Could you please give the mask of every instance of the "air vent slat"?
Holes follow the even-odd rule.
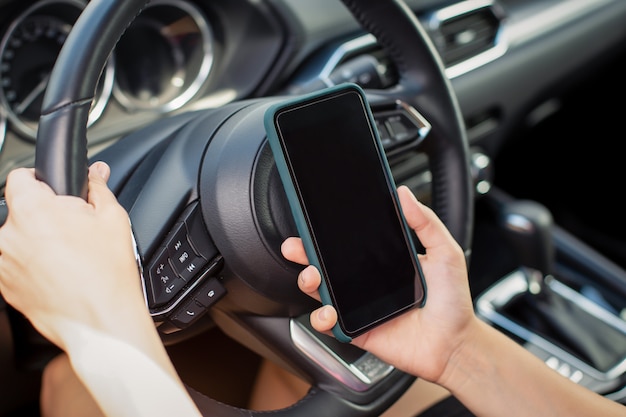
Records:
[[[500,22],[494,11],[489,7],[482,8],[470,11],[458,16],[440,22],[438,29],[440,42],[438,42],[438,49],[446,66],[450,66],[470,58],[494,47],[496,43]]]

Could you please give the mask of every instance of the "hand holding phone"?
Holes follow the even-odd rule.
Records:
[[[401,211],[394,181],[366,98],[361,88],[353,84],[345,84],[274,105],[266,112],[265,125],[268,137],[296,224],[310,263],[318,268],[322,276],[320,291],[322,303],[334,305],[338,313],[338,322],[332,331],[338,340],[349,342],[353,338],[411,308],[424,305],[426,294],[425,283],[411,236]]]

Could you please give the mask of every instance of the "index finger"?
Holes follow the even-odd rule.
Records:
[[[6,183],[5,194],[6,201],[9,206],[16,196],[26,195],[30,195],[34,192],[40,191],[49,195],[55,195],[54,191],[45,183],[36,179],[35,174],[35,170],[32,168],[18,168],[13,170],[8,174]]]
[[[281,246],[281,251],[284,257],[288,260],[304,265],[308,265],[309,263],[303,244],[301,239],[297,237],[290,237],[285,240]]]

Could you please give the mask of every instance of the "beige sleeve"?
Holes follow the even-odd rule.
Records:
[[[166,416],[201,417],[201,414],[185,388],[180,381],[174,379],[145,354],[129,344],[77,323],[67,323],[71,330],[68,334],[72,335],[67,344],[67,352],[75,372],[90,392],[106,416],[117,417],[144,417]]]

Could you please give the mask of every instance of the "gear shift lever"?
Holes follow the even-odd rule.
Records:
[[[563,375],[598,392],[608,392],[623,385],[623,371],[618,368],[626,358],[626,340],[621,319],[598,306],[596,302],[579,291],[578,285],[568,286],[564,276],[554,277],[556,270],[556,250],[552,236],[553,222],[552,215],[546,207],[533,200],[506,200],[497,202],[497,221],[521,268],[507,275],[478,298],[476,303],[478,312],[489,321],[520,338],[527,349],[553,365]],[[605,382],[600,383],[593,375],[601,375]]]
[[[543,277],[552,273],[555,253],[552,235],[553,218],[549,210],[544,206],[537,202],[529,200],[517,200],[506,203],[502,207],[500,218],[500,225],[520,264],[528,273],[530,292],[539,292],[541,288]]]

